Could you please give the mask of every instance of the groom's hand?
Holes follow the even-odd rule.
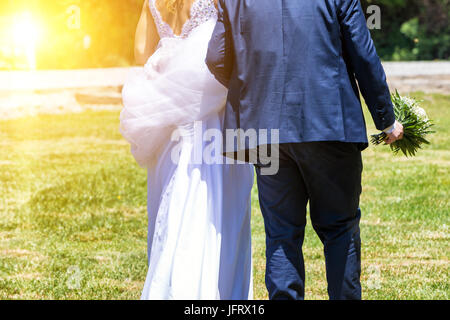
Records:
[[[395,120],[394,129],[391,133],[387,134],[387,137],[385,141],[386,144],[391,144],[399,140],[403,139],[404,130],[403,126],[400,122],[396,121]]]

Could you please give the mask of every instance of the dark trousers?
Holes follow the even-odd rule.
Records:
[[[280,144],[280,165],[279,172],[272,176],[261,175],[261,168],[257,166],[259,196],[261,208],[264,218],[266,234],[266,283],[270,299],[304,299],[305,283],[305,271],[302,248],[306,223],[306,206],[309,201],[312,225],[324,246],[329,297],[333,300],[340,299],[361,299],[361,286],[360,282],[361,266],[360,231],[359,227],[360,217],[359,201],[361,192],[362,161],[361,152],[357,144],[337,142],[314,142],[310,143],[288,144]]]

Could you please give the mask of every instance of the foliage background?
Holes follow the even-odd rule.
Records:
[[[0,29],[7,24],[7,17],[22,10],[28,10],[37,16],[44,28],[44,33],[37,50],[37,64],[39,69],[102,68],[107,67],[127,66],[133,64],[133,45],[135,29],[144,0],[98,0],[94,1],[82,0],[1,0],[0,5]],[[383,60],[429,60],[442,59],[446,60],[450,58],[450,0],[360,0],[365,10],[370,4],[381,6],[382,22],[381,30],[372,30],[372,34],[377,46],[378,52]],[[70,15],[67,10],[72,4],[80,8],[81,25],[79,29],[71,29],[66,26]],[[0,69],[20,69],[4,51],[0,46]],[[87,36],[91,37],[91,45],[87,50],[83,44],[83,39]]]
[[[372,30],[372,35],[376,44],[378,52],[382,59],[387,60],[430,60],[439,59],[446,60],[450,58],[450,26],[449,22],[450,10],[450,0],[361,0],[362,4],[365,10],[369,5],[380,5],[382,16],[382,23],[381,30]]]

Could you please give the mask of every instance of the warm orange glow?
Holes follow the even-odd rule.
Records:
[[[144,0],[126,0],[121,1],[101,0],[94,1],[82,0],[62,0],[58,1],[42,0],[0,0],[0,70],[51,70],[120,67],[127,66],[134,64],[134,38],[137,24]]]

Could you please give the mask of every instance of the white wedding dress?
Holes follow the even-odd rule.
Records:
[[[123,93],[124,108],[121,114],[121,133],[130,142],[133,155],[141,166],[148,168],[148,208],[149,218],[148,241],[149,268],[141,299],[208,300],[213,299],[244,300],[253,298],[250,217],[250,195],[254,179],[252,166],[245,164],[233,165],[209,164],[194,162],[196,152],[207,147],[208,143],[194,137],[194,122],[201,119],[200,134],[209,129],[223,130],[223,111],[227,90],[215,80],[205,65],[206,50],[217,18],[214,0],[196,0],[192,6],[190,19],[186,23],[180,36],[176,36],[171,29],[162,19],[154,0],[150,0],[149,5],[158,29],[161,40],[157,50],[144,67],[133,72],[124,86]],[[176,128],[182,138],[178,141],[172,141],[171,134]],[[172,161],[174,152],[180,157],[178,163]]]

